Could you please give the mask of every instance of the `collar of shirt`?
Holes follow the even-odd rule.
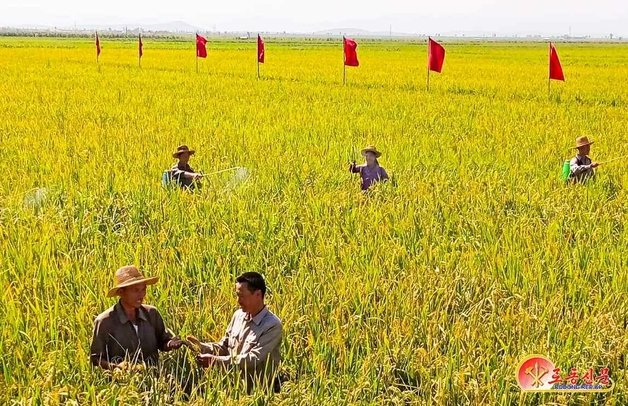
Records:
[[[124,324],[130,321],[121,303],[121,301],[117,301],[119,302],[115,305],[115,309],[119,319],[122,324]],[[141,305],[138,311],[138,318],[143,320],[146,321],[148,320],[145,314],[144,308]]]
[[[253,317],[248,313],[246,313],[245,318],[244,318],[246,322],[252,321],[257,325],[259,326],[263,319],[268,313],[268,309],[265,305],[264,307],[258,314]]]
[[[577,154],[576,157],[581,160],[585,160],[590,158],[586,155],[583,155]]]

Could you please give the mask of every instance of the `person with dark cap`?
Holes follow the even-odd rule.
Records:
[[[204,176],[200,173],[197,173],[189,164],[190,157],[195,154],[195,150],[191,150],[187,145],[180,145],[172,155],[175,158],[179,160],[170,170],[170,179],[176,182],[180,187],[192,190],[196,188],[200,185],[199,181]]]

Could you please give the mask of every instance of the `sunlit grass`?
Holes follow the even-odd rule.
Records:
[[[138,69],[134,42],[102,39],[101,68],[97,70],[93,45],[87,40],[4,39],[0,39],[0,278],[0,403],[134,403],[171,403],[184,400],[180,377],[199,372],[185,350],[164,355],[160,374],[146,373],[118,382],[89,366],[88,353],[93,318],[114,303],[104,295],[118,266],[133,263],[162,280],[149,290],[148,302],[157,306],[174,332],[218,340],[235,308],[233,278],[247,269],[263,272],[270,285],[269,305],[285,324],[283,373],[291,379],[271,402],[278,404],[489,404],[590,403],[626,404],[627,303],[626,160],[600,168],[595,184],[567,188],[560,181],[561,166],[578,134],[592,135],[594,160],[627,155],[628,49],[625,45],[557,44],[568,82],[554,83],[552,97],[547,98],[547,44],[448,44],[443,75],[431,75],[431,93],[425,92],[425,44],[360,42],[360,68],[348,70],[348,86],[342,87],[342,53],[339,43],[267,42],[267,62],[262,68],[262,81],[256,79],[254,42],[213,42],[196,75],[193,44],[145,40],[145,58]],[[610,395],[521,395],[513,376],[519,360],[528,353],[543,353],[562,366],[608,366],[617,386]],[[161,188],[161,172],[172,164],[171,153],[182,142],[197,150],[191,166],[208,173],[236,166],[245,168],[246,176],[225,172],[209,177],[199,194],[168,192]],[[364,196],[346,166],[365,144],[374,144],[385,153],[380,161],[396,181],[376,187],[371,195]],[[201,405],[261,401],[213,375],[198,379],[190,400]]]

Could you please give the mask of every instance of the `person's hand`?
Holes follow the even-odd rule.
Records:
[[[199,339],[194,336],[190,335],[189,334],[186,338],[190,343],[196,346],[198,346],[200,347],[202,343],[201,342]]]
[[[179,349],[184,343],[181,339],[177,338],[173,338],[168,342],[167,347],[170,351],[171,350]]]
[[[121,375],[126,374],[131,372],[135,372],[137,373],[146,371],[146,366],[142,363],[134,363],[123,361],[117,364],[110,364],[110,369],[113,365],[112,371],[113,369],[114,374],[121,376]]]
[[[201,341],[194,336],[190,335],[186,337],[186,340],[184,340],[184,345],[186,345],[189,349],[195,353],[201,353],[202,351],[203,345]]]
[[[591,164],[591,168],[595,168],[599,166],[601,164],[597,162],[592,162]]]
[[[200,173],[194,173],[193,178],[193,180],[199,180],[204,176]]]
[[[117,363],[114,368],[115,369],[122,371],[126,371],[126,370],[130,369],[131,365],[130,363],[126,361],[122,361],[122,362]]]
[[[205,368],[212,366],[216,358],[215,355],[211,354],[199,354],[196,356],[196,360],[199,365]]]

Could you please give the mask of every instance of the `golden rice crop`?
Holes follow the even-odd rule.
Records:
[[[591,154],[598,161],[628,154],[627,120],[628,86],[628,47],[624,44],[557,44],[567,81],[552,84],[552,96],[547,95],[547,45],[542,43],[444,43],[448,49],[443,74],[431,76],[431,92],[425,92],[425,44],[358,40],[361,67],[348,69],[348,86],[342,87],[342,50],[338,41],[268,40],[261,81],[256,79],[254,42],[211,41],[208,58],[195,74],[193,42],[146,40],[142,69],[138,69],[135,42],[101,38],[103,52],[98,70],[92,40],[0,38],[0,299],[0,403],[35,404],[171,404],[185,400],[178,388],[183,377],[195,376],[192,404],[464,404],[628,404],[626,375],[628,234],[625,226],[628,178],[626,159],[600,168],[595,184],[567,187],[559,180],[562,162],[572,156],[575,137],[584,133],[596,139]],[[165,354],[160,371],[113,377],[92,369],[87,359],[93,318],[114,302],[104,296],[116,268],[133,262],[162,280],[149,289],[148,302],[157,306],[175,333],[218,340],[236,304],[232,294],[235,275],[253,269],[266,275],[271,289],[269,304],[284,322],[283,372],[291,378],[281,393],[269,399],[258,393],[247,398],[239,388],[211,373],[202,377],[186,350]],[[605,395],[524,395],[517,386],[514,373],[520,358],[529,353],[545,354],[562,366],[609,366],[616,389]],[[239,165],[246,170],[239,179],[228,172],[208,177],[200,193],[168,192],[161,187],[161,172],[172,164],[171,151],[182,142],[197,150],[191,166],[207,173]],[[385,153],[379,161],[395,179],[364,196],[346,166],[365,144],[374,144]]]

